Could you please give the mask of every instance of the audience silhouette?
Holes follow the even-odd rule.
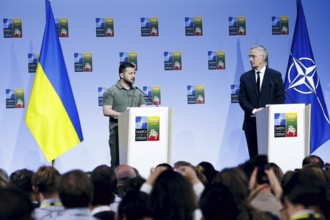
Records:
[[[54,166],[41,166],[35,173],[31,170],[25,169],[18,170],[8,175],[6,171],[0,168],[0,220],[31,220],[57,219],[62,220],[80,219],[89,220],[93,219],[108,220],[133,220],[137,219],[148,220],[213,220],[217,219],[226,220],[264,220],[323,219],[330,219],[330,164],[324,162],[320,156],[310,155],[302,159],[302,166],[285,172],[274,162],[267,163],[262,170],[254,157],[239,165],[218,170],[210,163],[204,160],[195,165],[187,161],[180,160],[172,164],[160,162],[150,169],[150,175],[145,179],[139,174],[139,170],[127,164],[121,164],[114,169],[104,164],[98,166],[90,172],[85,172],[81,170],[72,170],[60,175]],[[266,181],[261,181],[259,177],[262,171]]]

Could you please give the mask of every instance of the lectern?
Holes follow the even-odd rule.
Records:
[[[171,163],[172,128],[172,123],[173,109],[168,107],[132,107],[123,112],[118,118],[119,144],[119,156],[121,164],[127,164],[136,168],[144,178],[148,178],[151,168],[161,163]]]
[[[302,167],[302,159],[309,154],[310,138],[310,122],[311,106],[303,104],[276,104],[267,106],[266,108],[256,114],[258,145],[258,153],[268,155],[269,162],[273,162],[280,166],[284,172]]]

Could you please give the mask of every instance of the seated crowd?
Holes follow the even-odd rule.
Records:
[[[82,219],[87,220],[91,219],[146,220],[213,220],[217,219],[226,220],[251,220],[330,219],[330,164],[325,164],[321,158],[315,155],[310,155],[303,159],[302,167],[283,173],[280,167],[273,163],[268,163],[264,170],[256,165],[256,158],[234,167],[218,171],[208,161],[193,165],[185,161],[179,161],[172,165],[165,163],[158,164],[152,170],[148,178],[144,179],[135,168],[123,163],[114,169],[106,165],[101,165],[89,172],[74,170],[61,174],[52,166],[42,166],[35,172],[25,169],[17,170],[8,176],[5,170],[0,169],[0,220],[57,219],[61,220]]]

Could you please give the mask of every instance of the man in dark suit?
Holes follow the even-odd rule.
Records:
[[[114,201],[115,197],[114,192],[116,188],[117,182],[115,173],[113,169],[106,165],[98,165],[92,172],[90,177],[93,183],[93,198],[91,203],[92,213],[93,216],[100,220],[111,220],[115,219],[115,213],[110,210],[110,204]]]
[[[266,62],[267,52],[263,46],[258,45],[251,47],[249,54],[249,59],[253,70],[251,70],[242,74],[240,80],[239,103],[245,114],[244,117],[243,129],[245,132],[250,158],[254,158],[258,153],[256,122],[255,114],[263,109],[268,104],[280,104],[284,103],[285,97],[285,91],[281,73],[268,67]]]

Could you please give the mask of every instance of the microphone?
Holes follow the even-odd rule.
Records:
[[[290,100],[292,103],[296,104],[296,103],[289,94],[289,92],[288,94],[286,89],[284,89],[286,95]],[[275,78],[275,83],[278,84],[278,82]]]
[[[142,91],[139,87],[135,87],[135,89],[137,89],[145,96],[143,97],[147,97],[152,103],[153,104],[157,107],[159,107],[151,98]]]
[[[135,93],[135,89],[133,92],[130,108],[131,107],[133,107],[133,102]]]
[[[273,82],[271,79],[270,83],[269,87],[270,85],[270,95],[269,104],[272,104],[272,96],[273,86]]]

